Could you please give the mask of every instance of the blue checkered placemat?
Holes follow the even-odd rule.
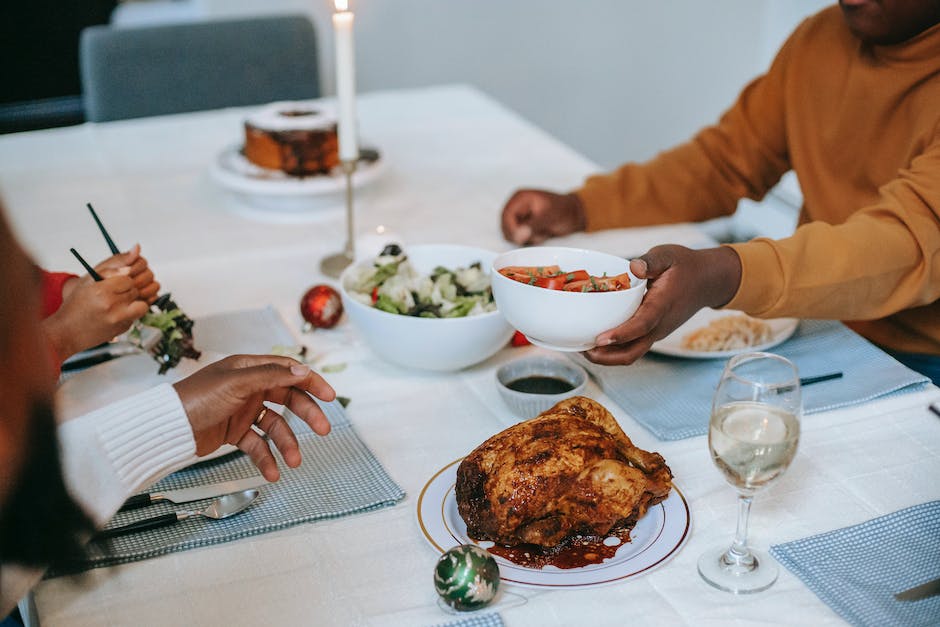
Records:
[[[823,601],[851,624],[869,626],[900,625],[911,626],[940,624],[940,595],[916,601],[897,601],[894,594],[940,577],[940,501],[933,501],[905,509],[850,527],[771,547],[771,554],[799,578]]]
[[[602,366],[591,363],[577,353],[570,356],[591,373],[605,392],[637,421],[662,440],[677,440],[706,434],[713,395],[727,360],[703,360],[678,358],[649,353],[631,366]],[[907,368],[841,323],[833,321],[802,321],[793,338],[770,350],[795,362],[801,378],[842,371],[842,378],[803,387],[804,414],[810,414],[862,403],[890,395],[923,389],[930,382],[926,377]]]
[[[323,438],[314,434],[294,416],[290,421],[297,433],[303,460],[300,468],[290,469],[278,458],[281,475],[280,481],[262,487],[259,498],[244,511],[228,519],[216,520],[194,517],[167,527],[111,538],[109,544],[93,542],[88,545],[86,560],[60,568],[58,574],[136,561],[174,552],[231,541],[318,520],[331,519],[390,506],[404,498],[405,493],[393,480],[356,432],[338,402],[320,404],[332,425],[332,432]],[[201,463],[174,473],[154,485],[148,492],[186,488],[245,478],[259,474],[247,456],[237,451],[231,455]],[[147,507],[118,513],[109,523],[109,527],[122,525],[174,511],[203,509],[210,501],[206,500],[182,505],[161,502]]]
[[[476,616],[471,616],[459,620],[446,623],[439,623],[431,627],[503,627],[504,624],[499,613],[489,613]]]

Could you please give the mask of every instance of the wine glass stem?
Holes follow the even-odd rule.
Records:
[[[749,514],[753,497],[749,495],[738,494],[738,513],[736,530],[732,546],[723,558],[725,562],[748,568],[753,568],[754,564],[754,559],[747,546],[747,538]]]

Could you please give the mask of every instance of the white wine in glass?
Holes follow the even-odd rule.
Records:
[[[768,555],[747,546],[747,529],[749,512],[754,493],[779,477],[792,462],[798,446],[802,408],[800,385],[796,367],[783,357],[766,353],[746,353],[732,358],[727,364],[714,397],[709,430],[709,448],[714,462],[727,481],[738,490],[739,509],[737,530],[731,548],[721,547],[707,552],[699,559],[698,568],[701,576],[715,587],[735,593],[757,592],[771,586],[777,578],[778,568]]]

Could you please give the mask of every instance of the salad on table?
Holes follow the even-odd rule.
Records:
[[[349,294],[361,303],[389,313],[428,318],[456,318],[496,311],[489,275],[484,271],[480,262],[457,268],[436,267],[429,275],[423,274],[415,269],[400,246],[391,244],[384,248],[371,265],[364,265],[355,269],[347,280],[346,288]]]

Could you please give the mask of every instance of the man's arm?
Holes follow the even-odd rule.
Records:
[[[894,179],[880,188],[878,201],[860,210],[843,223],[836,225],[813,222],[800,226],[793,236],[780,240],[760,239],[732,246],[741,258],[742,276],[739,289],[727,306],[763,317],[787,316],[849,320],[867,320],[881,318],[909,308],[930,304],[940,298],[940,128],[938,124],[932,144]]]
[[[767,74],[751,82],[717,124],[700,131],[691,141],[664,152],[645,164],[629,163],[611,173],[591,177],[577,193],[586,214],[586,230],[592,231],[611,228],[704,220],[733,213],[740,198],[760,199],[790,167],[786,142],[784,89],[793,36],[781,49]]]

